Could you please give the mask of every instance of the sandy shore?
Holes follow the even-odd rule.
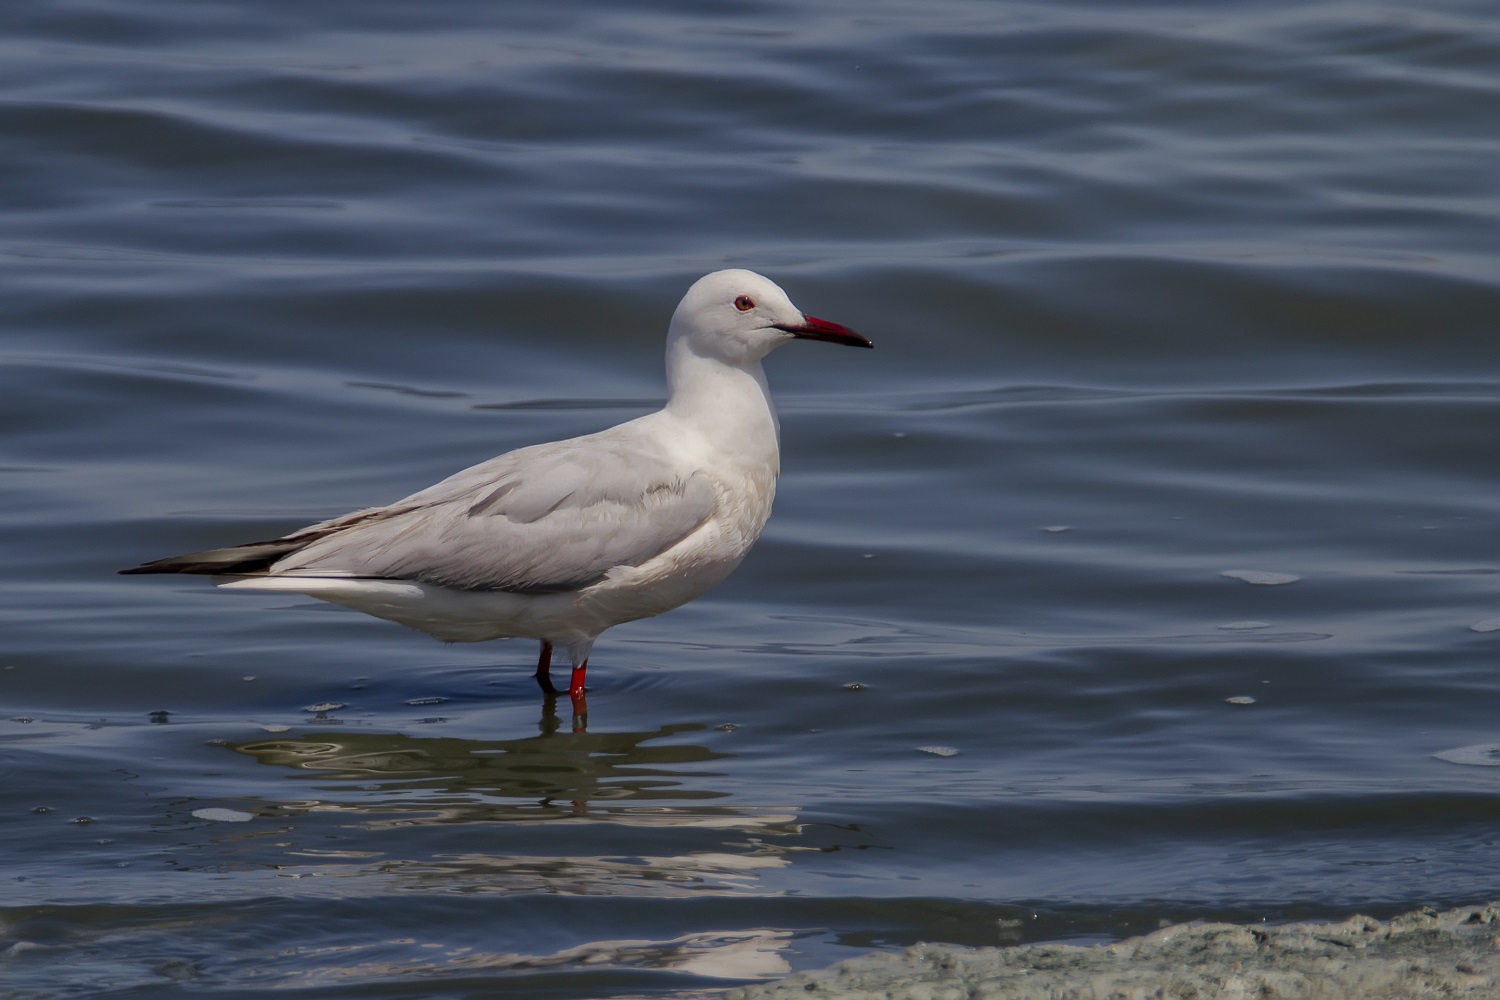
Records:
[[[1100,946],[1036,945],[989,948],[917,945],[896,954],[869,954],[820,971],[796,974],[781,981],[730,991],[725,1000],[768,1000],[772,998],[853,997],[904,1000],[1220,1000],[1267,997],[1327,1000],[1398,1000],[1443,997],[1496,998],[1500,990],[1500,903],[1441,911],[1423,909],[1383,921],[1358,915],[1339,923],[1303,923],[1273,926],[1202,923],[1175,925],[1144,936]]]

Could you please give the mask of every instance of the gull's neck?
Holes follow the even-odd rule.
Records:
[[[779,473],[779,424],[760,361],[739,365],[695,354],[685,338],[673,338],[667,350],[667,377],[669,396],[663,412],[699,434],[716,461],[729,463],[747,473],[767,468],[773,477]]]

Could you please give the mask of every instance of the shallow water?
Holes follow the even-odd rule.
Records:
[[[1495,898],[1500,605],[1497,91],[1500,32],[1486,7],[1450,1],[1411,10],[1360,4],[757,4],[717,13],[694,5],[182,4],[48,1],[0,12],[0,140],[7,168],[0,239],[0,621],[0,996],[282,995],[588,997],[693,994],[910,941],[1101,940],[1195,917],[1273,920]],[[503,449],[600,428],[656,405],[665,319],[692,278],[719,266],[754,266],[782,283],[801,307],[869,334],[875,352],[793,344],[767,363],[783,418],[784,477],[768,534],[732,579],[693,606],[607,632],[594,651],[587,731],[537,698],[526,642],[451,646],[306,599],[219,593],[195,580],[119,578],[111,571],[156,556],[269,535],[406,493]]]

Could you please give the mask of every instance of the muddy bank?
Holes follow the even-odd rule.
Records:
[[[1304,923],[1275,926],[1197,923],[1171,926],[1144,936],[1100,946],[1036,945],[990,948],[917,945],[900,953],[864,955],[822,971],[798,974],[781,981],[730,991],[725,1000],[762,1000],[816,997],[853,997],[904,1000],[1216,1000],[1263,997],[1329,1000],[1398,1000],[1439,997],[1500,998],[1500,903],[1442,911],[1423,909],[1383,921],[1358,915],[1340,923]]]

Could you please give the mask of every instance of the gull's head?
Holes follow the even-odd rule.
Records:
[[[674,343],[681,341],[695,354],[735,365],[755,364],[776,347],[793,339],[818,340],[869,348],[872,342],[844,326],[802,314],[778,285],[763,276],[741,268],[712,272],[693,283],[672,316],[669,338]]]

